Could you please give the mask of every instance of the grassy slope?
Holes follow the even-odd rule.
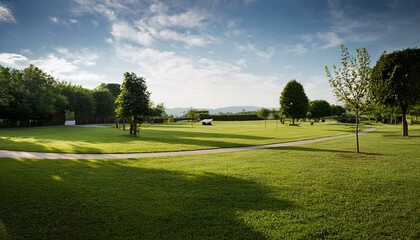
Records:
[[[329,124],[316,124],[312,127],[308,122],[297,127],[293,127],[280,124],[277,131],[275,121],[267,121],[267,128],[264,128],[264,121],[250,121],[248,122],[215,122],[213,126],[203,126],[198,123],[192,129],[190,124],[170,125],[144,125],[139,136],[129,136],[127,132],[110,127],[104,128],[94,128],[67,126],[30,128],[0,129],[0,149],[28,151],[77,153],[106,153],[139,152],[175,151],[183,150],[202,149],[251,145],[257,145],[329,136],[346,134],[351,132],[352,128],[345,125]]]
[[[411,137],[406,139],[399,138],[400,128],[388,126],[370,134],[361,136],[361,154],[354,154],[354,141],[349,138],[301,146],[224,154],[159,158],[136,160],[102,160],[82,161],[22,160],[0,159],[0,238],[61,239],[140,239],[308,239],[321,238],[344,239],[418,239],[420,235],[420,178],[420,127],[410,128]]]

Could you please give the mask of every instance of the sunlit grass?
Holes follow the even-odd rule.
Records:
[[[267,128],[265,128],[264,121],[251,121],[247,122],[214,122],[214,126],[203,126],[197,122],[192,129],[190,124],[157,125],[143,124],[138,137],[130,136],[127,131],[123,131],[110,126],[102,128],[66,126],[27,128],[0,129],[0,149],[28,151],[74,153],[111,153],[134,152],[155,152],[170,151],[191,150],[266,144],[316,138],[321,137],[347,134],[352,132],[354,127],[350,125],[327,123],[318,123],[312,126],[308,123],[303,123],[299,126],[277,125],[275,121],[267,121]]]
[[[354,154],[354,139],[348,138],[300,146],[220,154],[128,160],[24,160],[0,159],[0,238],[13,239],[241,239],[418,239],[420,231],[420,177],[420,126],[410,128],[411,138],[400,138],[400,127],[384,126],[374,132],[360,136],[362,154]]]

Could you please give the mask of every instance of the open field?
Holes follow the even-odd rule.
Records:
[[[347,134],[352,132],[354,128],[351,126],[327,123],[320,123],[312,126],[308,123],[304,123],[299,126],[278,125],[277,131],[275,121],[267,121],[267,128],[264,128],[264,121],[251,121],[247,122],[215,122],[213,126],[203,126],[197,122],[192,129],[190,124],[156,125],[144,124],[141,129],[140,136],[129,136],[128,131],[124,131],[111,127],[100,128],[67,126],[24,128],[0,129],[0,149],[28,151],[70,153],[113,153],[136,152],[155,152],[189,150],[258,145],[307,139]]]
[[[223,154],[126,160],[40,160],[0,159],[0,239],[218,239],[314,239],[318,238],[343,239],[420,239],[420,126],[410,127],[410,138],[400,138],[400,126],[383,126],[374,132],[361,136],[361,154],[354,154],[354,139],[348,138],[300,146]]]

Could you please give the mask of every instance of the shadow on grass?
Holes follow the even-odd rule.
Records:
[[[12,134],[20,139],[15,142],[9,139],[10,136],[5,135],[0,138],[0,145],[5,149],[52,152],[64,152],[61,149],[52,147],[44,147],[50,141],[64,141],[74,149],[74,152],[81,153],[100,153],[105,152],[100,148],[84,147],[76,143],[79,142],[97,144],[111,143],[126,144],[141,141],[163,143],[168,144],[191,145],[200,146],[213,148],[228,147],[249,146],[251,144],[244,144],[238,143],[234,140],[268,140],[273,139],[269,137],[248,135],[244,134],[218,133],[187,131],[179,131],[169,128],[162,128],[158,130],[147,128],[141,130],[138,136],[130,136],[127,131],[123,132],[114,128],[83,128],[60,126],[62,127],[38,128],[32,128],[25,131],[22,129],[17,129]],[[75,141],[75,144],[70,143]]]
[[[10,139],[6,137],[0,137],[0,149],[4,149],[16,151],[40,152],[46,152],[61,153],[64,151],[57,147],[53,147],[50,143],[48,146],[44,145],[46,141],[24,141],[21,139],[17,142]],[[67,145],[71,147],[74,152],[81,153],[100,153],[104,152],[101,149],[83,146],[76,143],[68,143]]]
[[[295,151],[314,152],[322,152],[341,153],[357,153],[354,151],[341,150],[331,149],[313,148],[308,147],[296,146],[286,146],[288,147],[284,147],[272,148],[276,150],[291,151]],[[359,155],[381,155],[383,154],[374,153],[370,153],[360,152]]]
[[[131,161],[121,161],[117,163],[110,161],[74,161],[18,160],[0,159],[0,187],[1,191],[0,214],[5,235],[15,239],[29,238],[34,239],[108,239],[112,238],[125,239],[266,239],[265,235],[256,231],[237,218],[237,214],[244,211],[259,210],[281,211],[294,206],[292,202],[271,197],[269,189],[255,182],[223,175],[208,173],[190,174],[183,172],[144,168],[130,167]]]

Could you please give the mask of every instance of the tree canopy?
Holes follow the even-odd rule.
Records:
[[[328,116],[332,115],[330,114],[332,113],[330,104],[327,101],[323,100],[314,100],[309,102],[309,114],[311,118],[318,119]]]
[[[295,80],[290,80],[286,85],[281,94],[280,99],[280,108],[281,114],[287,117],[292,118],[292,124],[294,124],[295,118],[302,118],[306,117],[308,112],[309,106],[309,101],[307,95],[305,94],[303,86]]]
[[[147,89],[146,80],[142,77],[138,77],[135,73],[126,72],[124,75],[124,80],[122,84],[121,91],[116,101],[117,106],[116,113],[120,116],[128,117],[132,118],[132,122],[130,125],[130,135],[136,135],[137,131],[137,124],[141,121],[141,117],[147,116],[150,111],[150,93]]]
[[[381,55],[374,68],[371,80],[371,89],[375,100],[387,106],[397,106],[401,109],[402,115],[402,136],[408,136],[408,125],[406,120],[406,116],[410,106],[413,106],[420,102],[420,49],[406,49],[401,51],[397,51],[387,54],[386,52]]]
[[[0,97],[0,111],[1,121],[0,125],[5,126],[28,126],[48,124],[52,122],[52,115],[58,112],[63,111],[67,103],[67,99],[62,95],[58,87],[59,83],[52,77],[33,65],[31,65],[23,70],[10,69],[0,66],[0,82],[1,86]]]
[[[367,104],[369,104],[369,83],[372,70],[370,66],[370,56],[365,48],[360,49],[356,49],[357,56],[356,58],[350,55],[347,48],[343,45],[341,45],[341,52],[342,60],[340,69],[333,65],[333,71],[334,75],[332,75],[328,67],[325,66],[326,73],[332,90],[338,101],[344,102],[349,107],[356,112],[356,152],[359,153],[358,125],[359,111]]]

